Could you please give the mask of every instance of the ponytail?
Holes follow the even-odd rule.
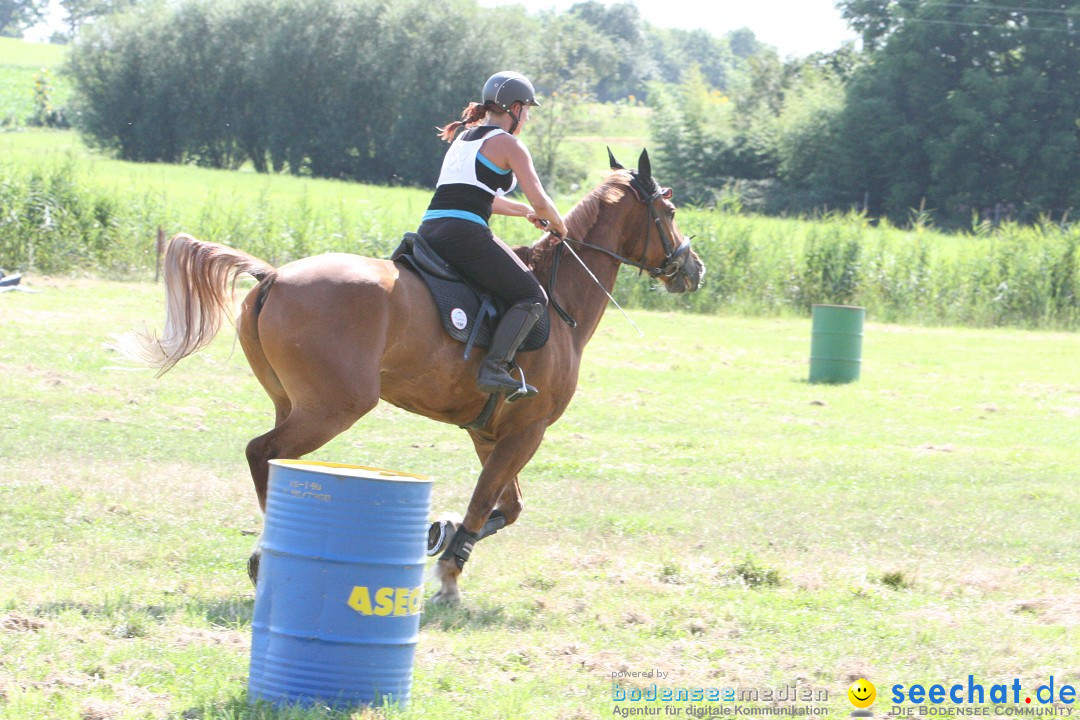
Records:
[[[470,102],[466,108],[462,111],[460,120],[452,122],[444,127],[437,127],[439,138],[447,142],[452,142],[458,131],[462,128],[479,124],[483,119],[488,111],[499,111],[500,109],[491,103]]]

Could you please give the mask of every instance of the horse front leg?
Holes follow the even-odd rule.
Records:
[[[523,498],[516,475],[512,481],[506,484],[495,507],[478,535],[477,541],[495,534],[501,529],[515,523],[523,508]],[[432,556],[444,550],[464,518],[458,513],[444,513],[441,518],[431,523],[428,533],[428,555]]]
[[[477,448],[484,464],[465,517],[456,527],[446,548],[436,565],[435,574],[441,583],[441,587],[431,602],[451,604],[461,601],[458,579],[476,543],[516,520],[522,508],[520,489],[517,480],[518,473],[531,459],[542,440],[546,426],[542,425],[496,441],[488,454]]]

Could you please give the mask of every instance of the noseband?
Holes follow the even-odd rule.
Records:
[[[636,175],[631,175],[630,187],[639,201],[645,204],[648,210],[648,218],[644,221],[642,231],[643,238],[641,259],[635,261],[599,246],[571,238],[567,240],[608,255],[627,265],[638,268],[642,272],[646,272],[653,278],[672,277],[680,271],[685,263],[691,249],[690,238],[684,238],[678,248],[665,228],[655,206],[656,200],[671,197],[671,191],[653,182],[653,190],[648,190]],[[648,250],[649,240],[649,221],[656,227],[665,253],[664,260],[658,268],[646,265],[644,261]]]

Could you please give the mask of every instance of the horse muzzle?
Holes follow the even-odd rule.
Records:
[[[700,287],[705,274],[705,266],[697,255],[690,249],[685,255],[678,259],[677,263],[673,263],[663,269],[662,277],[665,288],[668,292],[677,294],[697,291]]]

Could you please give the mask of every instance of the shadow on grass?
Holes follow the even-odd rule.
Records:
[[[402,710],[390,704],[382,707],[356,706],[344,708],[332,708],[324,704],[277,707],[264,701],[250,704],[246,692],[241,692],[221,702],[209,703],[186,710],[179,716],[187,720],[391,720],[402,716]]]
[[[254,597],[241,597],[228,599],[218,598],[199,598],[176,596],[167,598],[165,602],[148,604],[122,597],[105,599],[96,603],[73,601],[59,601],[40,604],[27,609],[36,617],[55,618],[69,612],[76,612],[88,618],[111,619],[137,617],[153,622],[162,622],[177,614],[186,614],[204,618],[210,625],[234,628],[250,625],[253,617]]]
[[[240,626],[249,626],[253,620],[254,597],[241,597],[232,599],[212,599],[193,601],[186,603],[186,607],[204,617],[210,624],[234,628]]]
[[[425,603],[421,620],[421,628],[435,628],[440,630],[501,628],[522,630],[534,627],[536,623],[535,609],[530,607],[508,607],[501,605],[474,605],[466,601],[459,605],[450,606]]]
[[[121,622],[135,625],[135,635],[139,626],[168,622],[172,617],[185,615],[205,619],[210,625],[232,629],[250,628],[254,611],[254,597],[240,596],[229,598],[201,598],[176,595],[168,597],[161,603],[146,603],[123,597],[107,598],[99,602],[59,601],[40,604],[21,610],[35,617],[55,619],[69,612],[75,612],[89,619]],[[464,628],[477,629],[496,628],[521,630],[537,627],[538,619],[535,607],[530,603],[506,605],[467,600],[456,607],[426,603],[421,620],[421,626],[445,630]]]

